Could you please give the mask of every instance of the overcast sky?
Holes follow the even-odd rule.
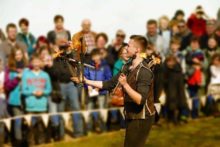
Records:
[[[220,7],[220,0],[0,0],[0,26],[5,32],[5,27],[9,22],[13,22],[17,24],[19,19],[22,17],[27,17],[30,21],[30,31],[36,36],[41,35],[45,35],[49,30],[53,29],[53,19],[54,15],[59,14],[63,15],[65,18],[65,27],[70,30],[72,34],[80,30],[81,19],[88,18],[92,20],[92,29],[97,32],[105,31],[110,37],[110,41],[114,37],[115,31],[121,28],[126,31],[127,35],[136,34],[145,34],[146,31],[145,26],[147,20],[151,18],[158,19],[162,15],[166,14],[171,18],[174,14],[176,10],[180,8],[184,10],[186,14],[186,19],[194,10],[197,5],[202,5],[209,16],[216,18],[217,11]]]

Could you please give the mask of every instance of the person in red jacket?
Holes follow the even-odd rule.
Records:
[[[203,6],[197,6],[195,12],[196,13],[190,14],[192,15],[188,18],[187,25],[189,29],[190,29],[194,36],[200,37],[206,33],[206,19],[204,19],[208,17],[207,16],[204,11],[202,7]]]

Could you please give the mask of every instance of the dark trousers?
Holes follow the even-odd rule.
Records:
[[[142,119],[126,120],[126,131],[125,138],[124,147],[144,147],[145,143],[151,129],[153,123],[155,119],[155,115],[146,117],[146,119]]]

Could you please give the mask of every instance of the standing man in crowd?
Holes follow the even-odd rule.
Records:
[[[63,42],[67,42],[66,43],[71,40],[71,36],[70,31],[66,30],[64,27],[64,17],[61,15],[56,15],[54,18],[54,23],[55,27],[54,30],[49,31],[47,35],[47,40],[48,38],[49,45],[51,49],[55,49],[56,47],[56,45],[58,45]]]
[[[94,87],[101,89],[106,89],[110,90],[114,88],[117,84],[119,82],[123,88],[124,96],[124,100],[125,116],[127,124],[126,129],[125,141],[124,146],[127,147],[143,147],[147,138],[154,120],[155,113],[153,93],[153,74],[147,63],[145,59],[141,57],[141,53],[145,53],[147,48],[148,43],[145,37],[139,35],[135,35],[130,37],[129,46],[127,50],[127,55],[133,59],[130,64],[125,64],[123,71],[108,81],[95,81],[89,80],[85,78],[85,83]],[[76,77],[75,81],[79,80]]]
[[[28,56],[27,53],[27,48],[25,44],[23,42],[16,40],[17,34],[17,29],[15,24],[13,23],[9,23],[6,28],[7,35],[7,39],[0,44],[0,58],[3,60],[4,66],[6,65],[8,57],[11,52],[11,50],[17,46],[17,47],[22,49],[25,53],[27,57]]]
[[[89,63],[90,59],[91,59],[90,54],[92,50],[96,47],[95,41],[96,35],[96,33],[91,30],[91,25],[92,27],[91,21],[88,19],[84,19],[81,24],[82,30],[73,35],[72,39],[73,45],[73,47],[78,48],[77,46],[77,42],[79,42],[80,38],[83,38],[87,47],[87,50],[85,56],[85,60],[86,58],[85,62]]]
[[[19,26],[21,30],[21,31],[19,34],[18,32],[17,39],[18,40],[26,44],[27,47],[27,51],[30,58],[33,53],[34,53],[36,44],[36,40],[34,36],[29,32],[29,22],[26,18],[22,18],[22,20],[21,18],[19,22]]]
[[[158,25],[156,20],[152,19],[150,19],[147,23],[146,27],[147,31],[146,36],[147,40],[153,44],[156,48],[156,51],[160,53],[162,57],[166,57],[165,56],[167,52],[167,50],[165,50],[165,43],[163,37],[159,35],[157,31]]]

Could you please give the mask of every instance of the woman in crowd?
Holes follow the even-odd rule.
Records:
[[[119,50],[118,57],[120,58],[115,62],[113,70],[113,76],[117,75],[120,71],[123,66],[128,60],[129,58],[127,56],[127,48],[128,44],[126,44],[122,45],[122,46]]]
[[[11,116],[18,116],[23,114],[24,113],[23,106],[21,90],[21,79],[22,75],[24,72],[24,68],[27,67],[28,63],[25,54],[23,50],[19,48],[14,48],[11,53],[8,60],[8,67],[6,68],[5,77],[5,88],[8,99],[8,109]],[[14,135],[13,137],[15,141],[13,142],[11,142],[17,146],[20,146],[22,142],[22,119],[20,118],[18,118],[14,120]]]
[[[210,115],[212,114],[216,116],[219,116],[220,112],[218,105],[219,105],[220,95],[220,90],[219,92],[220,86],[220,53],[217,53],[212,56],[212,60],[210,64],[209,71],[211,76],[210,78],[210,82],[208,84],[207,98],[206,102],[205,111],[206,115]]]

